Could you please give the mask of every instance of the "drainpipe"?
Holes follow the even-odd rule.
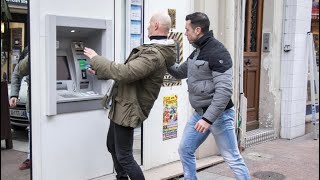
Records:
[[[244,38],[245,14],[246,0],[242,0],[237,4],[239,4],[238,8],[240,20],[239,29],[239,33],[237,39],[238,40],[237,49],[237,58],[239,62],[239,101],[238,103],[239,107],[238,116],[236,116],[237,120],[236,122],[238,145],[240,150],[244,150],[245,146],[245,139],[246,127],[247,101],[246,97],[244,95],[243,78],[244,80],[243,73],[243,62],[244,42]]]
[[[244,40],[244,34],[245,18],[245,14],[246,0],[241,0],[241,3],[239,8],[240,10],[240,35],[238,47],[239,47],[238,60],[240,61],[239,64],[239,88],[240,94],[243,94],[243,64]]]
[[[282,48],[283,50],[281,52],[281,61],[284,59],[285,54],[289,54],[292,49],[292,41],[289,32],[293,27],[289,21],[290,17],[289,12],[291,11],[292,7],[289,6],[289,0],[284,0],[283,3],[283,13],[282,32],[281,40],[282,42]],[[282,117],[282,107],[285,102],[282,100],[282,96],[285,96],[283,90],[284,88],[282,84],[284,84],[282,82],[284,78],[282,77],[280,81],[280,88],[281,98],[280,105],[280,119],[279,123],[275,124],[275,126],[274,128],[277,133],[275,134],[279,135],[279,138],[291,138],[289,137],[291,136],[287,137],[286,135],[288,131],[288,130],[285,131],[284,129],[282,132],[283,125],[285,121],[285,119],[286,118]],[[283,71],[284,67],[282,67],[282,63],[281,63],[280,74],[283,75]]]
[[[288,0],[285,0],[283,6],[283,18],[284,16],[283,25],[283,48],[285,53],[289,52],[290,50],[291,52],[292,46],[292,42],[291,38],[288,33],[289,29],[290,31],[292,27],[290,22],[287,20],[290,18],[288,13],[287,12],[289,8],[288,5]]]

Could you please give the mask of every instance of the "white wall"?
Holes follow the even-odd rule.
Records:
[[[46,47],[45,16],[49,14],[64,16],[70,16],[87,18],[108,19],[113,20],[113,0],[82,1],[72,0],[67,1],[59,0],[54,1],[44,0],[30,1],[30,22],[31,66],[31,76],[32,130],[32,150],[33,172],[32,176],[34,180],[51,180],[62,179],[75,180],[88,179],[111,173],[113,165],[111,157],[106,148],[106,135],[109,122],[105,111],[101,110],[64,114],[50,117],[46,116],[46,100],[49,95],[45,86],[47,77],[46,70],[46,61],[47,53],[45,47]],[[109,48],[114,48],[112,42]]]
[[[186,81],[182,81],[182,86],[164,87],[161,88],[160,94],[151,111],[149,118],[144,122],[143,135],[143,167],[145,170],[178,160],[179,161],[178,148],[184,127],[192,112],[192,110],[189,104]],[[168,8],[172,9],[176,9],[176,29],[173,31],[185,33],[185,16],[192,12],[193,4],[191,4],[191,0],[187,0],[181,3],[181,1],[161,0],[145,0],[145,6],[144,25],[145,39],[147,42],[147,28],[149,24],[149,20],[153,13],[160,11],[167,11]],[[178,96],[178,137],[173,139],[162,141],[163,120],[163,96],[172,95],[175,94]],[[185,61],[192,50],[185,36],[183,38],[183,55]]]
[[[260,80],[261,84],[260,88],[259,111],[259,116],[260,128],[272,128],[276,130],[277,134],[280,132],[280,114],[281,106],[280,102],[281,98],[280,83],[280,73],[281,62],[282,46],[283,6],[283,1],[264,0],[263,11],[263,18],[262,33],[271,33],[270,52],[265,52],[261,48],[261,59]]]
[[[126,55],[125,51],[126,47],[126,38],[125,34],[126,30],[126,1],[129,1],[127,0],[115,0],[115,14],[114,21],[116,22],[118,22],[114,24],[114,32],[115,38],[114,36],[115,41],[114,42],[115,47],[114,48],[114,57],[116,62],[120,63],[124,63],[126,59]]]
[[[281,107],[281,129],[280,134],[281,138],[286,138],[291,139],[305,134],[305,120],[307,85],[307,58],[306,50],[307,34],[310,30],[311,24],[311,12],[312,0],[286,0],[286,5],[284,19],[285,17],[284,30],[284,45],[290,45],[291,52],[283,52],[281,64],[281,88],[282,92]]]

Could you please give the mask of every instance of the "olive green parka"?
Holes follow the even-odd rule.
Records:
[[[112,105],[109,114],[109,119],[115,123],[122,126],[135,128],[143,122],[147,118],[154,103],[157,98],[162,85],[164,76],[168,68],[174,64],[176,60],[176,46],[172,40],[156,40],[149,44],[145,44],[133,49],[127,60],[124,64],[120,64],[100,56],[96,56],[92,58],[91,64],[96,73],[98,79],[112,79],[116,81],[117,87],[115,94],[112,99]]]

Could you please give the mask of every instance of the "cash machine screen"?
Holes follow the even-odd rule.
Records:
[[[87,79],[87,75],[86,68],[87,64],[86,59],[78,59],[78,61],[81,72],[82,79]]]
[[[67,57],[65,56],[57,56],[57,80],[71,80],[70,70],[68,64]]]

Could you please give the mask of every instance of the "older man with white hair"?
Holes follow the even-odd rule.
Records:
[[[166,39],[168,35],[171,25],[171,20],[168,14],[162,13],[157,13],[151,17],[148,28],[148,35],[150,42],[133,49],[130,55],[124,64],[119,64],[100,56],[93,50],[89,48],[84,48],[84,54],[90,58],[92,67],[89,72],[96,75],[98,79],[112,79],[116,81],[116,88],[112,97],[112,104],[109,114],[110,124],[107,139],[107,147],[112,156],[117,175],[117,179],[128,179],[128,175],[131,180],[145,180],[142,170],[134,159],[133,154],[133,142],[134,128],[138,127],[148,116],[158,95],[163,82],[163,78],[168,68],[175,63],[176,51],[174,41]]]

